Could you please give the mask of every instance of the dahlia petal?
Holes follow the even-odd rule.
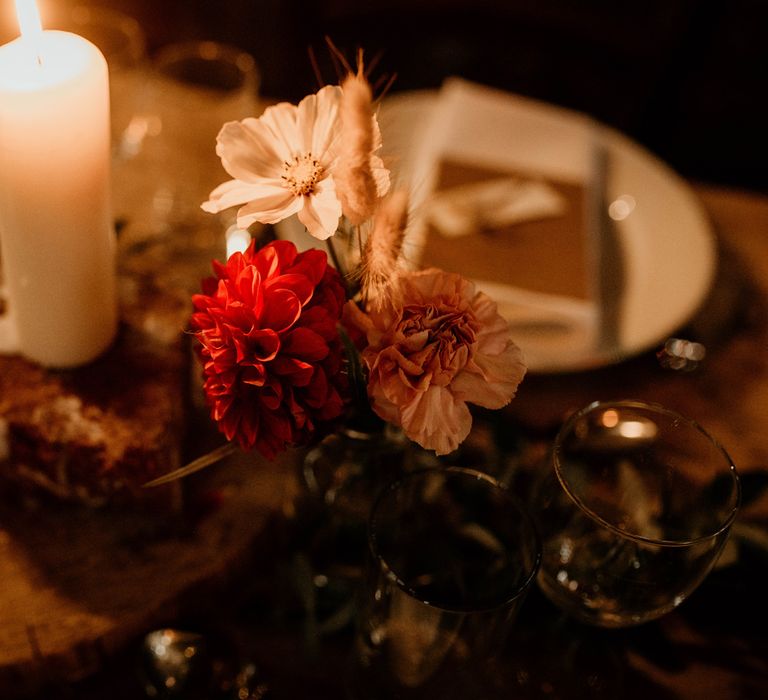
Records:
[[[328,342],[340,339],[339,332],[337,326],[338,316],[324,306],[319,305],[309,307],[305,307],[301,317],[301,326],[312,331]]]
[[[221,280],[230,277],[230,271],[234,265],[236,265],[238,259],[242,258],[242,254],[236,253],[224,264],[217,260],[212,260],[212,267],[216,278],[209,278],[209,282],[216,283],[209,294],[216,294]]]
[[[238,414],[236,418],[232,422],[228,424],[228,431],[226,435],[229,440],[236,439],[243,449],[250,450],[256,445],[260,432],[260,415],[255,411],[246,411]]]
[[[299,254],[290,270],[292,273],[305,275],[315,288],[321,282],[329,269],[327,254],[322,250],[311,248]]]
[[[210,295],[215,293],[218,283],[216,277],[209,277],[202,280],[201,288],[203,295]]]
[[[318,410],[318,415],[321,420],[326,421],[330,421],[336,419],[341,415],[344,409],[344,401],[336,389],[331,386],[328,394]]]
[[[237,361],[237,348],[233,348],[229,345],[210,343],[207,347],[209,356],[215,368],[220,367],[225,368],[229,367]]]
[[[278,387],[270,386],[265,386],[261,392],[260,392],[258,400],[262,407],[266,408],[270,411],[276,411],[281,405],[283,401],[283,392],[276,389],[279,389],[279,384]]]
[[[275,276],[281,274],[282,270],[293,264],[297,254],[295,246],[290,241],[279,240],[271,243],[263,248],[254,256],[252,264],[254,264],[259,271],[263,279],[267,281],[271,279]]]
[[[291,289],[270,290],[264,304],[260,321],[261,326],[269,328],[278,334],[283,332],[295,324],[301,315],[302,305],[301,300]]]
[[[258,364],[245,368],[241,375],[241,381],[246,384],[256,387],[263,387],[265,384],[266,372],[262,364]]]
[[[311,419],[307,412],[296,403],[295,406],[295,411],[290,412],[294,422],[295,436],[307,434],[311,431],[312,425]]]
[[[227,394],[223,399],[215,402],[212,407],[212,416],[216,421],[222,420],[229,410],[233,402],[233,398]]]
[[[313,373],[311,380],[305,388],[303,394],[304,403],[308,406],[317,409],[322,408],[328,397],[328,384],[326,374],[322,371],[318,370]]]
[[[249,265],[235,278],[235,289],[238,296],[244,306],[248,306],[251,310],[255,311],[261,306],[261,276],[253,265]]]
[[[347,300],[347,292],[342,282],[340,274],[332,267],[326,264],[326,268],[321,282],[318,286],[316,296],[317,304],[322,305],[337,319],[341,318],[343,308]]]
[[[198,310],[191,315],[190,320],[190,327],[194,330],[199,332],[204,330],[213,328],[214,324],[213,320],[209,314],[204,311],[203,303],[208,301],[208,297],[203,295],[194,295],[192,299],[193,307]]]
[[[310,329],[305,327],[299,327],[286,334],[283,338],[282,348],[283,354],[300,359],[306,362],[317,362],[323,359],[327,356],[329,350],[328,345],[324,338]]]
[[[264,290],[268,300],[268,304],[273,303],[271,299],[272,295],[283,290],[287,290],[297,297],[302,307],[309,302],[313,295],[316,285],[303,274],[287,273],[272,278],[264,284]]]
[[[270,369],[275,375],[283,377],[290,377],[291,386],[306,386],[311,379],[314,371],[313,365],[295,358],[287,357],[281,355],[270,364]]]
[[[271,435],[284,444],[280,451],[284,448],[285,443],[290,443],[293,439],[291,424],[287,417],[283,411],[265,411],[260,414],[263,429],[261,432],[265,435]]]

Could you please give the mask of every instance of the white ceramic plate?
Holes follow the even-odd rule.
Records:
[[[626,216],[614,223],[621,257],[623,290],[618,307],[618,322],[610,340],[600,330],[606,316],[598,302],[538,293],[505,285],[477,283],[497,300],[500,310],[510,321],[531,373],[575,372],[618,361],[660,345],[694,314],[711,286],[716,266],[716,246],[710,223],[692,189],[664,163],[627,137],[596,123],[584,115],[452,78],[439,90],[397,94],[385,100],[379,116],[385,150],[397,184],[410,186],[414,211],[418,214],[433,189],[437,163],[446,156],[481,166],[500,168],[510,167],[585,183],[586,187],[603,182],[604,202],[622,201]],[[604,179],[595,172],[595,152],[603,147],[610,167]],[[294,221],[280,227],[280,234],[302,243]],[[416,220],[413,258],[418,259],[419,226]]]

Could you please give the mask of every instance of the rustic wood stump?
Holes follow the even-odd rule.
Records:
[[[195,593],[228,576],[245,561],[254,542],[288,498],[294,482],[288,464],[261,464],[255,456],[237,455],[190,479],[186,488],[215,507],[195,523],[113,509],[92,510],[70,506],[41,507],[35,512],[7,507],[0,511],[0,698],[31,693],[50,683],[73,681],[97,671],[106,659],[131,641],[194,603]]]

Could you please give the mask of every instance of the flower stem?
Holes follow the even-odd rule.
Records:
[[[215,463],[236,452],[238,450],[236,443],[228,442],[182,467],[160,477],[143,484],[144,488],[152,487],[171,482],[203,469]]]
[[[358,224],[355,228],[359,254],[361,261],[363,257],[363,251],[362,228]]]
[[[339,273],[348,299],[353,299],[353,294],[350,285],[348,277],[341,263],[331,237],[325,240],[329,254],[334,266]]]

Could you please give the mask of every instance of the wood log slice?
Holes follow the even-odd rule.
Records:
[[[97,671],[105,660],[133,639],[194,603],[195,593],[237,570],[239,562],[246,561],[251,546],[283,504],[290,502],[292,473],[285,463],[259,464],[253,455],[237,455],[188,480],[186,487],[196,492],[196,502],[206,501],[213,508],[195,523],[114,509],[91,510],[70,506],[42,507],[36,512],[5,506],[0,511],[0,698],[33,693],[48,684],[73,681]]]

